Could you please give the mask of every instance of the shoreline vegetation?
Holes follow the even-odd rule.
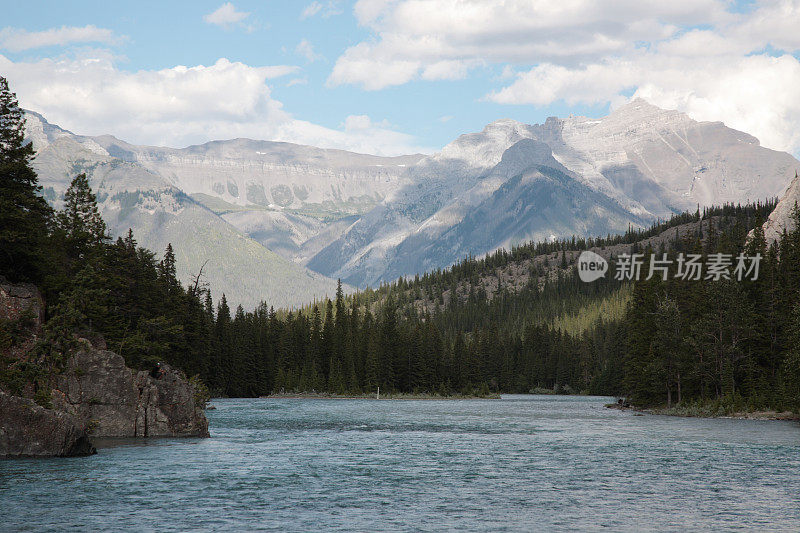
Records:
[[[630,405],[621,405],[617,403],[605,404],[606,408],[645,414],[690,418],[708,418],[754,420],[795,421],[800,421],[800,414],[790,411],[763,410],[757,409],[750,410],[728,409],[711,401],[711,403],[701,404],[680,405],[671,407],[664,406],[643,408]]]
[[[414,400],[485,399],[501,399],[502,394],[526,394],[524,393],[513,393],[493,391],[483,387],[471,391],[449,392],[420,392],[416,391],[412,392],[393,391],[389,392],[380,392],[378,397],[378,393],[374,392],[367,393],[363,392],[353,393],[335,393],[323,391],[304,392],[286,391],[275,392],[268,395],[260,395],[259,398],[302,399],[382,399]],[[568,386],[552,389],[537,387],[529,391],[528,395],[549,395],[586,396],[590,395],[587,391],[575,392]]]

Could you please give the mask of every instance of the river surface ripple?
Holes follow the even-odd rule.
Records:
[[[207,411],[212,438],[111,441],[90,458],[0,460],[0,530],[242,530],[439,531],[443,530],[526,531],[800,530],[800,424],[791,422],[644,416],[603,408],[610,398],[508,395],[499,400],[424,400],[390,401],[358,400],[238,399],[214,400],[217,410]]]

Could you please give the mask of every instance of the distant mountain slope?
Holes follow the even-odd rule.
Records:
[[[613,233],[648,224],[695,207],[772,198],[781,194],[800,163],[789,154],[760,147],[756,139],[718,123],[698,122],[677,111],[667,111],[637,99],[600,120],[574,116],[566,119],[550,118],[542,125],[526,125],[509,119],[488,124],[482,132],[463,135],[436,154],[422,160],[406,172],[407,183],[360,219],[306,264],[314,270],[360,287],[446,266],[461,257],[482,254],[532,239]],[[528,168],[540,173],[538,179],[520,176]]]
[[[174,185],[190,195],[198,193],[220,198],[232,204],[243,206],[250,205],[298,210],[340,211],[351,214],[372,206],[394,189],[405,169],[421,159],[421,155],[382,157],[288,143],[239,139],[211,142],[179,149],[132,145],[111,136],[100,136],[92,139],[111,155],[126,161],[135,162],[165,177]]]
[[[761,147],[757,139],[745,133],[726,127],[722,122],[697,122],[681,112],[661,109],[641,99],[637,99],[598,120],[576,117],[550,120],[537,128],[537,136],[552,147],[557,159],[595,185],[598,190],[615,190],[614,197],[627,198],[639,204],[652,214],[663,218],[675,211],[694,208],[697,204],[707,206],[775,197],[784,190],[798,163],[791,155]],[[657,191],[666,191],[667,196],[658,199]]]
[[[241,303],[246,308],[252,308],[263,300],[276,307],[298,305],[317,297],[335,294],[335,282],[285,259],[244,235],[210,210],[196,202],[161,176],[134,162],[124,161],[105,153],[105,149],[89,138],[77,136],[48,123],[39,115],[28,112],[28,134],[38,152],[34,164],[48,200],[58,206],[64,191],[73,177],[82,172],[86,172],[97,195],[102,214],[114,236],[125,235],[130,227],[140,244],[160,254],[172,242],[176,254],[179,279],[187,284],[205,263],[204,278],[209,281],[216,299],[224,292],[233,306]]]

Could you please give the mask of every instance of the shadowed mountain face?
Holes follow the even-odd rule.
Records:
[[[793,156],[761,147],[755,138],[717,123],[696,122],[682,113],[664,110],[637,99],[600,120],[582,117],[550,118],[544,124],[528,125],[511,120],[494,121],[480,132],[463,135],[430,157],[416,155],[388,158],[282,143],[238,139],[176,149],[132,145],[110,136],[87,137],[70,134],[30,112],[28,133],[40,154],[36,162],[48,199],[56,205],[71,177],[85,170],[90,176],[111,229],[119,235],[132,226],[142,245],[159,251],[172,241],[186,280],[209,258],[206,274],[214,289],[249,307],[262,299],[279,305],[300,303],[332,291],[334,278],[362,287],[447,266],[467,255],[480,256],[499,247],[548,238],[613,234],[695,207],[781,196],[800,164]]]

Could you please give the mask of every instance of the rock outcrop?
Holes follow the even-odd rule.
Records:
[[[53,393],[53,403],[57,408],[76,416],[90,428],[93,436],[102,437],[155,437],[208,436],[208,423],[203,413],[203,407],[195,399],[195,389],[182,372],[167,365],[162,365],[159,378],[153,378],[148,371],[134,371],[126,367],[123,357],[111,351],[94,349],[87,343],[86,347],[75,354],[68,363],[68,370],[58,377]]]
[[[208,423],[203,411],[204,399],[197,397],[197,387],[179,370],[163,364],[155,377],[146,371],[136,371],[127,367],[122,356],[104,349],[103,342],[80,339],[82,347],[67,360],[65,367],[44,378],[37,378],[37,382],[14,388],[15,394],[3,389],[0,381],[0,457],[31,456],[72,456],[94,454],[91,437],[208,437]],[[0,278],[0,318],[9,323],[25,318],[31,336],[0,353],[0,363],[10,369],[25,362],[42,326],[44,305],[36,288],[31,285],[13,285]],[[37,390],[36,403],[30,398]]]
[[[0,276],[0,319],[11,321],[19,320],[26,311],[29,312],[34,322],[33,326],[37,328],[41,326],[44,316],[44,306],[43,301],[38,291],[34,285],[30,284],[11,284],[4,277]]]
[[[763,226],[764,234],[766,241],[769,244],[779,239],[785,229],[788,232],[793,231],[795,227],[794,210],[796,206],[800,206],[800,178],[796,173],[794,178]]]
[[[91,455],[95,452],[84,426],[76,417],[61,411],[41,407],[29,399],[13,396],[0,390],[0,457],[78,456]]]

